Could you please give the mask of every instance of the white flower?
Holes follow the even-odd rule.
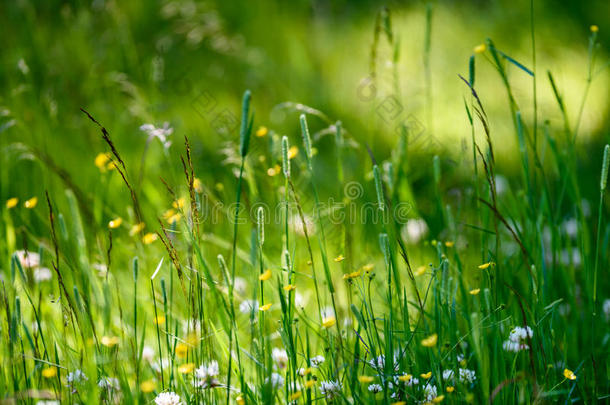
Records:
[[[383,387],[381,385],[377,384],[372,384],[368,386],[368,390],[373,393],[378,393],[382,391],[383,389]]]
[[[323,318],[336,317],[336,315],[332,306],[328,306],[321,309],[321,317]]]
[[[74,370],[76,371],[69,372],[66,378],[67,384],[66,382],[66,387],[70,388],[73,395],[77,392],[77,386],[83,382],[88,381],[88,380],[87,376],[79,369]]]
[[[192,333],[197,333],[201,330],[200,323],[199,319],[190,319],[192,320],[188,320],[183,323],[183,331],[185,334]]]
[[[36,402],[36,405],[60,405],[60,402],[55,400],[40,400]]]
[[[241,277],[235,277],[234,282],[234,290],[238,293],[244,293],[247,287],[247,283],[245,279]]]
[[[445,380],[453,380],[455,374],[453,370],[449,369],[442,371],[442,379]]]
[[[181,401],[180,396],[173,392],[162,392],[154,400],[156,405],[177,405],[181,404]]]
[[[102,263],[94,263],[92,266],[97,272],[98,277],[105,277],[108,271],[107,265]]]
[[[474,383],[476,380],[476,374],[474,370],[472,370],[460,368],[458,371],[458,378],[461,383],[468,384]]]
[[[526,343],[528,338],[531,338],[533,335],[533,331],[529,326],[523,327],[517,326],[510,332],[508,340],[503,343],[503,347],[505,351],[514,352],[518,352],[522,350],[529,350],[529,346]]]
[[[304,299],[302,295],[298,292],[295,292],[294,299],[295,305],[300,308],[303,308],[305,305],[306,304]]]
[[[34,268],[39,267],[40,263],[40,254],[32,252],[23,250],[19,250],[15,252],[21,265],[25,269]]]
[[[342,384],[337,381],[322,381],[320,385],[320,391],[322,395],[326,396],[327,399],[332,399],[337,396],[338,396],[342,389]]]
[[[311,366],[315,368],[318,368],[320,364],[324,362],[325,360],[325,358],[321,355],[317,355],[319,356],[312,357],[310,360]]]
[[[402,233],[403,235],[410,243],[415,244],[424,238],[428,233],[428,228],[427,224],[424,219],[409,219],[406,224],[403,228]]]
[[[285,349],[276,348],[272,348],[272,358],[276,364],[279,369],[283,369],[287,366],[288,362],[288,357],[287,353]]]
[[[170,127],[168,122],[164,122],[163,127],[156,127],[151,124],[144,124],[140,126],[140,130],[148,134],[149,140],[155,138],[159,139],[164,148],[167,149],[171,146],[171,141],[168,140],[168,138],[173,132],[173,128]]]
[[[114,390],[119,390],[120,388],[120,384],[118,380],[119,379],[108,377],[102,377],[98,382],[98,387],[99,387],[103,390],[111,391]]]
[[[220,384],[216,377],[219,373],[219,366],[217,361],[213,360],[207,364],[203,364],[195,370],[195,377],[193,383],[194,386],[204,388],[204,389],[218,387]]]
[[[385,370],[385,357],[384,355],[380,355],[375,359],[373,359],[369,361],[369,365],[372,367],[377,371],[381,371]],[[398,371],[399,365],[397,362],[397,353],[395,353],[394,356],[394,366],[393,364],[394,371]]]
[[[424,396],[425,400],[424,402],[429,402],[433,400],[437,397],[437,387],[429,383],[428,382],[423,389]]]
[[[155,356],[155,352],[153,348],[149,346],[144,346],[142,350],[142,359],[143,359],[148,362],[152,362]]]
[[[23,58],[22,58],[18,61],[17,65],[22,74],[26,75],[28,74],[30,70],[27,64]],[[50,402],[52,401],[48,401],[46,402]],[[41,402],[43,401],[38,401]]]
[[[606,299],[603,303],[603,312],[607,321],[610,320],[610,299]]]
[[[266,378],[265,383],[269,383],[270,382],[273,389],[277,389],[282,387],[284,384],[284,378],[280,375],[276,373],[272,373],[270,377]]]
[[[34,269],[33,276],[35,281],[38,282],[43,282],[52,279],[52,274],[51,270],[45,267],[41,267],[43,268],[38,268]]]
[[[259,307],[259,303],[258,300],[245,300],[240,303],[239,309],[241,313],[245,314],[249,314],[256,313]]]

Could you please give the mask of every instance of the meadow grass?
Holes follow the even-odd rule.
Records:
[[[453,193],[448,178],[453,166],[439,155],[427,161],[414,161],[408,147],[412,131],[403,125],[392,156],[382,160],[368,144],[359,144],[349,131],[349,122],[333,121],[312,136],[310,122],[318,126],[325,114],[299,104],[293,117],[301,132],[281,136],[255,122],[256,93],[244,92],[239,130],[225,152],[234,170],[229,182],[216,181],[217,173],[196,173],[198,163],[186,136],[182,145],[169,127],[142,126],[150,142],[160,141],[166,153],[169,136],[180,151],[180,163],[162,155],[170,170],[154,183],[167,204],[161,208],[143,204],[147,148],[138,164],[122,158],[111,128],[85,109],[83,117],[100,133],[107,148],[94,159],[100,186],[91,192],[93,202],[76,184],[60,193],[28,198],[14,195],[3,204],[0,249],[3,253],[0,322],[0,403],[148,403],[165,404],[380,403],[605,403],[609,397],[610,294],[606,271],[609,263],[606,188],[610,157],[609,146],[587,157],[599,163],[598,209],[593,213],[583,195],[576,144],[589,90],[600,67],[596,64],[598,28],[592,27],[582,100],[566,100],[549,71],[545,88],[555,99],[564,124],[556,127],[538,114],[535,25],[532,17],[532,69],[502,52],[490,39],[473,50],[464,84],[465,127],[471,132],[467,166],[471,176]],[[507,180],[497,169],[503,157],[494,153],[494,124],[485,111],[485,100],[505,94],[518,150],[520,174]],[[423,219],[408,174],[415,164],[429,170],[434,207]],[[389,13],[385,8],[377,17],[371,54],[371,72],[383,38],[398,53]],[[497,94],[477,93],[476,67],[483,62],[493,66],[503,87]],[[426,10],[425,62],[428,113],[433,115],[429,58],[433,8]],[[512,80],[532,81],[533,105],[521,106],[511,84]],[[322,176],[336,179],[336,187],[329,195],[320,191],[319,181]],[[107,200],[120,199],[124,214],[118,216],[106,207]],[[578,104],[578,115],[571,125],[566,104]],[[398,95],[398,73],[392,77],[394,95]],[[333,136],[333,142],[324,142],[323,133]]]

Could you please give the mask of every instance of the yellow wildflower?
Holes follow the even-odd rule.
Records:
[[[335,258],[334,259],[335,262],[340,262],[344,260],[345,259],[343,255],[340,254],[340,255]]]
[[[481,45],[477,45],[474,49],[474,51],[476,54],[480,54],[486,51],[486,45],[484,44],[479,44]]]
[[[358,376],[358,380],[362,383],[370,383],[375,380],[373,376],[361,375],[362,376]]]
[[[296,289],[296,286],[294,284],[290,284],[285,286],[282,288],[286,291],[291,291]]]
[[[158,239],[158,235],[154,233],[148,233],[143,236],[142,241],[145,244],[150,244],[157,240]]]
[[[275,166],[268,169],[267,171],[267,175],[271,177],[275,176],[281,172],[281,168],[280,166],[276,164]]]
[[[51,367],[47,367],[42,370],[42,376],[45,378],[52,378],[56,376],[57,374],[57,368],[54,366],[49,366]]]
[[[574,372],[566,368],[565,370],[564,368],[563,374],[566,379],[572,380],[576,380],[577,376],[574,373]]]
[[[176,209],[181,209],[184,207],[185,203],[185,199],[183,198],[179,198],[171,204]]]
[[[425,379],[427,379],[431,378],[432,374],[431,370],[430,372],[426,373],[424,373],[420,374],[421,377]]]
[[[373,270],[374,266],[372,263],[370,263],[363,266],[362,269],[363,270],[367,273],[371,272]]]
[[[202,193],[203,189],[203,186],[201,181],[199,178],[195,177],[193,180],[193,186],[194,190],[198,193]]]
[[[596,25],[591,25],[590,27],[590,31],[594,33],[595,33],[599,31],[599,27]]]
[[[195,364],[193,363],[188,363],[181,365],[178,367],[178,371],[182,374],[187,374],[192,373],[195,368]]]
[[[9,209],[13,208],[16,206],[17,206],[19,199],[15,197],[11,198],[6,201],[6,208]]]
[[[359,269],[358,271],[350,272],[352,273],[347,273],[343,275],[343,279],[347,279],[345,280],[356,278],[360,276],[361,275],[361,271]]]
[[[324,318],[322,322],[322,326],[325,328],[329,328],[336,324],[336,319],[334,316],[330,316],[325,318]]]
[[[144,381],[140,384],[140,388],[141,392],[145,393],[149,393],[154,391],[155,389],[155,384],[153,380],[147,380],[145,381]]]
[[[240,396],[236,397],[236,403],[239,405],[245,405],[245,402],[246,404],[244,397],[242,395],[238,395]]]
[[[302,396],[302,392],[298,391],[290,395],[289,399],[292,401],[296,401],[298,399]]]
[[[272,305],[273,304],[269,303],[259,307],[259,310],[263,312],[267,311],[268,310],[269,310]]]
[[[272,273],[270,269],[267,269],[266,271],[259,275],[259,280],[261,281],[265,281],[270,279],[272,275]]]
[[[264,137],[268,132],[268,128],[264,126],[260,126],[255,133],[257,137]]]
[[[407,382],[411,380],[413,376],[410,374],[406,374],[399,376],[398,379],[403,382]]]
[[[453,241],[446,241],[445,244],[446,247],[450,247],[449,248],[454,246],[455,244],[455,242]]]
[[[292,159],[297,156],[299,149],[298,151],[298,147],[294,146],[293,146],[289,148],[288,153],[288,158],[291,159]]]
[[[145,227],[145,223],[141,222],[140,223],[133,225],[130,230],[129,233],[130,236],[133,236],[141,232]]]
[[[478,295],[480,292],[480,288],[475,288],[477,289],[473,289],[469,291],[469,294],[474,295]]]
[[[429,348],[436,346],[438,339],[438,335],[435,333],[422,340],[420,342],[422,346]]]
[[[456,387],[451,386],[447,386],[449,387],[446,387],[446,391],[449,393],[450,393],[454,392],[455,388]]]
[[[444,400],[445,396],[444,395],[440,395],[438,396],[431,401],[434,403],[440,403]]]
[[[94,162],[95,166],[101,171],[99,172],[105,172],[107,164],[111,159],[110,153],[100,153],[95,157]]]
[[[304,385],[306,389],[307,388],[308,389],[312,387],[316,384],[315,380],[311,379],[312,380],[307,380]]]
[[[33,197],[29,199],[24,203],[25,208],[30,209],[34,208],[37,205],[38,199],[37,197]]]
[[[420,276],[424,274],[425,274],[427,267],[425,266],[419,266],[414,273],[415,276]]]
[[[184,343],[181,342],[176,345],[175,352],[176,356],[180,358],[184,358],[187,356],[188,350],[188,346]]]
[[[102,345],[106,346],[107,347],[111,347],[116,346],[119,342],[119,337],[115,336],[103,336],[101,340]]]
[[[479,269],[484,270],[490,267],[496,266],[495,265],[495,263],[491,261],[486,263],[485,263],[478,266]]]
[[[165,316],[161,315],[159,315],[154,319],[154,323],[158,325],[161,325],[165,323]]]
[[[123,220],[121,217],[116,217],[118,218],[115,218],[110,221],[109,220],[108,227],[111,229],[115,229],[119,227],[122,224]]]

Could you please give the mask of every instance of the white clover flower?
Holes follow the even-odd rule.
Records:
[[[367,363],[376,370],[385,370],[385,357],[384,355],[379,355],[376,359],[372,359]],[[394,356],[394,363],[393,365],[394,371],[398,371],[399,365],[397,361],[397,353],[395,353]]]
[[[88,381],[88,379],[84,372],[79,369],[77,369],[68,373],[66,378],[67,384],[66,382],[66,387],[70,388],[72,394],[77,393],[77,386],[82,383]]]
[[[407,241],[412,244],[417,244],[421,240],[427,236],[428,232],[428,228],[427,224],[424,219],[418,218],[420,219],[409,219],[406,224],[403,228],[401,232]]]
[[[203,364],[195,370],[195,377],[192,384],[196,387],[204,388],[204,389],[217,387],[221,384],[216,377],[219,375],[219,366],[217,360],[212,360],[207,364]]]
[[[454,371],[450,369],[447,369],[442,372],[442,379],[445,380],[453,380],[454,378]]]
[[[239,307],[239,311],[244,314],[250,314],[258,312],[259,304],[258,300],[245,300],[241,302]]]
[[[40,255],[37,253],[24,250],[19,250],[15,252],[21,265],[24,269],[37,268],[40,264]]]
[[[178,405],[182,404],[180,396],[173,392],[162,392],[154,400],[156,405]]]
[[[429,383],[424,386],[423,390],[424,396],[424,401],[422,402],[430,402],[432,401],[438,396],[437,391],[437,387]]]
[[[381,385],[377,384],[372,384],[368,386],[368,390],[373,393],[378,393],[382,391],[383,389],[383,387]]]
[[[272,351],[272,358],[276,364],[279,369],[283,369],[287,366],[288,362],[288,357],[287,353],[285,349],[277,348],[273,348]]]
[[[269,383],[270,382],[273,389],[277,389],[281,388],[284,384],[284,379],[281,375],[276,373],[272,373],[271,376],[266,378],[265,383]]]
[[[119,390],[120,388],[120,384],[118,379],[109,377],[102,377],[98,382],[98,387],[102,389],[103,390],[110,391]]]
[[[460,368],[458,371],[458,378],[461,383],[467,384],[471,384],[475,382],[477,378],[474,370],[472,370]]]
[[[321,355],[317,355],[319,356],[312,357],[310,360],[311,366],[315,368],[318,368],[320,364],[322,364],[325,360],[325,358]]]
[[[152,362],[153,361],[155,356],[155,352],[153,348],[149,346],[144,346],[142,350],[142,359],[143,359],[148,362]]]
[[[145,124],[141,125],[139,129],[147,134],[149,140],[156,138],[160,141],[164,148],[167,149],[171,146],[171,141],[168,140],[169,136],[173,133],[173,128],[170,127],[168,122],[164,122],[163,127],[156,127],[151,124]]]
[[[52,274],[51,270],[45,267],[40,267],[42,268],[38,268],[34,269],[33,275],[34,279],[37,283],[47,281],[52,279]]]
[[[505,351],[514,352],[518,352],[522,350],[529,350],[529,347],[526,343],[528,338],[531,338],[533,335],[533,331],[529,326],[523,327],[517,326],[510,332],[508,340],[503,343],[503,347]]]
[[[326,398],[330,400],[334,398],[339,395],[342,389],[341,383],[337,381],[322,381],[320,385],[320,390],[321,394],[325,396]]]

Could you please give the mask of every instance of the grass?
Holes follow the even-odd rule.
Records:
[[[579,135],[590,88],[607,65],[596,61],[600,53],[597,27],[591,27],[582,99],[565,98],[550,71],[543,87],[536,65],[536,29],[531,1],[532,68],[503,52],[490,38],[468,58],[468,78],[460,76],[464,97],[453,101],[465,107],[463,129],[471,134],[462,162],[454,163],[441,154],[424,159],[409,148],[417,134],[405,123],[394,136],[393,153],[382,158],[371,135],[367,144],[350,131],[350,120],[334,121],[322,112],[303,105],[283,105],[295,129],[282,136],[255,115],[258,94],[244,91],[240,120],[221,151],[227,167],[206,169],[200,142],[166,127],[141,126],[148,139],[140,157],[121,147],[122,135],[89,108],[81,116],[105,145],[89,166],[77,165],[76,170],[93,170],[95,187],[77,184],[61,166],[62,155],[48,155],[35,145],[14,142],[2,149],[6,157],[22,153],[59,179],[43,191],[6,195],[1,221],[0,403],[149,403],[164,404],[379,403],[606,403],[610,395],[610,299],[605,271],[609,264],[606,190],[610,147],[587,152],[595,172],[587,173],[599,187],[592,191],[582,174]],[[504,154],[496,152],[496,145],[507,141],[496,133],[494,117],[486,111],[487,100],[505,96],[519,163],[519,175],[502,173]],[[398,40],[388,8],[376,17],[371,58],[372,81],[381,82],[375,60],[384,41],[392,48],[392,62],[399,64]],[[431,37],[438,5],[426,5],[424,52],[426,111],[439,114],[432,104]],[[493,94],[478,87],[481,66],[493,67],[498,85]],[[515,82],[531,84],[531,106],[514,87]],[[555,112],[539,108],[542,95],[555,97]],[[399,73],[394,64],[391,94],[399,98]],[[416,169],[426,172],[429,185],[418,184],[412,177]],[[598,197],[598,210],[592,212],[588,199]],[[453,171],[469,173],[457,181]],[[571,125],[570,108],[578,109]]]

